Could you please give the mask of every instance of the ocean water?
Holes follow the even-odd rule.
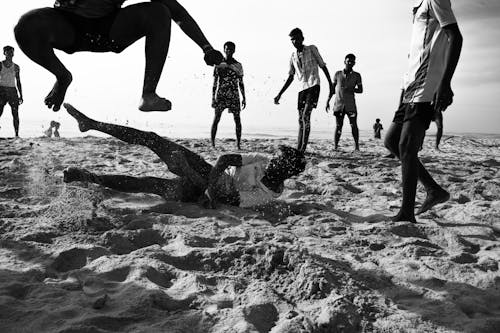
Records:
[[[210,123],[205,126],[187,124],[175,124],[159,123],[155,124],[134,122],[131,126],[141,129],[155,132],[161,136],[175,138],[210,138]],[[269,126],[265,127],[247,126],[243,125],[242,139],[269,138],[296,138],[298,129],[293,127],[285,127]],[[35,137],[41,137],[48,124],[43,124],[38,121],[25,120],[20,124],[20,136],[24,138]],[[104,137],[108,135],[95,131],[90,131],[85,133],[81,133],[75,124],[71,123],[70,127],[63,124],[59,130],[61,137],[76,137],[91,136]],[[334,139],[334,128],[317,127],[313,125],[311,129],[310,139]],[[492,139],[500,139],[500,134],[474,133],[465,133],[449,132],[445,131],[444,137],[455,136],[463,136],[486,137]],[[235,138],[234,124],[229,126],[221,124],[218,129],[217,138]],[[10,120],[3,120],[0,124],[0,137],[11,137],[15,135]],[[360,129],[360,139],[372,138],[373,134],[372,129]],[[344,126],[342,138],[352,139],[351,131],[349,126]],[[432,127],[427,133],[428,136],[433,136],[436,130]],[[121,125],[129,125],[125,123]]]

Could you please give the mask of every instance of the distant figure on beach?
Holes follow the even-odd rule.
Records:
[[[2,116],[5,105],[8,103],[10,106],[13,119],[13,124],[15,132],[15,137],[19,137],[19,117],[18,113],[19,105],[23,103],[23,97],[20,76],[20,67],[12,61],[14,54],[14,48],[11,46],[4,46],[3,51],[5,58],[0,64],[0,117]]]
[[[156,90],[168,52],[172,21],[176,22],[179,26],[204,52],[206,65],[215,65],[221,63],[222,55],[219,51],[214,50],[197,24],[184,7],[175,0],[153,0],[122,7],[125,0],[56,0],[53,8],[42,8],[32,10],[22,16],[15,28],[15,36],[20,47],[29,58],[55,75],[57,81],[45,99],[45,105],[57,112],[64,100],[67,89],[73,79],[71,73],[60,61],[54,53],[54,48],[70,54],[83,51],[119,53],[141,38],[145,36],[145,69],[143,89],[139,107],[140,111],[167,111],[171,109],[171,102],[157,95]]]
[[[374,138],[377,139],[381,139],[381,132],[383,129],[383,127],[381,123],[379,118],[377,118],[375,124],[373,126],[374,134]]]
[[[233,58],[235,50],[235,44],[229,41],[224,44],[224,52],[226,56],[222,62],[214,68],[214,77],[212,103],[215,113],[211,129],[211,144],[215,148],[215,141],[218,125],[224,110],[228,108],[228,112],[233,114],[235,124],[237,149],[241,149],[241,134],[242,130],[240,113],[246,106],[245,90],[243,80],[243,65]],[[240,90],[242,99],[240,103]]]
[[[403,196],[401,208],[392,221],[405,221],[416,222],[414,211],[417,182],[419,179],[426,189],[427,195],[417,214],[422,213],[430,209],[435,205],[447,201],[450,197],[449,193],[437,184],[422,164],[418,157],[418,150],[436,111],[444,111],[453,102],[453,92],[451,88],[451,81],[460,56],[463,39],[461,34],[449,0],[424,0],[419,2],[418,6],[413,8],[413,27],[409,60],[409,65],[400,99],[400,105],[395,114],[393,121],[385,139],[385,146],[402,161],[402,174]]]
[[[359,151],[359,130],[357,124],[357,109],[355,101],[355,93],[362,93],[363,89],[361,75],[357,72],[353,71],[353,67],[356,62],[356,58],[354,54],[347,54],[344,61],[345,68],[335,73],[333,82],[335,97],[333,113],[336,118],[335,145],[334,148],[337,150],[342,131],[345,114],[348,116],[350,123],[356,151]]]
[[[51,121],[48,129],[44,131],[44,135],[49,138],[53,136],[52,135],[54,135],[54,137],[59,138],[60,136],[59,130],[60,124],[60,123],[55,121]]]
[[[293,148],[285,146],[279,146],[280,152],[274,157],[270,159],[266,156],[261,154],[228,154],[220,156],[214,166],[206,162],[201,156],[174,142],[159,136],[152,132],[144,132],[133,128],[100,122],[87,117],[66,102],[64,105],[70,115],[77,120],[80,131],[96,130],[108,134],[128,143],[146,146],[158,155],[160,159],[166,163],[170,171],[179,177],[171,179],[149,177],[134,177],[122,175],[98,175],[84,169],[70,168],[64,171],[64,182],[83,181],[95,183],[118,191],[152,193],[162,196],[167,200],[204,203],[209,207],[214,208],[220,203],[243,207],[249,207],[267,203],[280,196],[284,187],[283,181],[298,174],[305,170],[306,161],[303,153]],[[232,165],[235,169],[227,170]]]
[[[295,73],[302,86],[302,90],[298,93],[298,103],[299,125],[298,142],[297,149],[303,152],[305,151],[308,143],[310,131],[310,118],[313,109],[317,107],[320,91],[320,80],[318,67],[322,69],[329,83],[329,96],[327,101],[326,110],[330,109],[330,100],[333,95],[333,84],[328,69],[319,52],[316,46],[303,44],[304,39],[302,31],[298,28],[294,28],[289,35],[292,43],[296,50],[291,55],[289,70],[289,75],[284,85],[278,94],[274,99],[274,104],[279,104],[282,95],[294,80]]]

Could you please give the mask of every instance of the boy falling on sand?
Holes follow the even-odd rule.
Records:
[[[57,0],[52,8],[35,9],[23,15],[15,28],[15,37],[21,49],[29,58],[55,75],[57,81],[45,99],[45,105],[57,112],[64,100],[66,92],[72,80],[72,75],[55,55],[54,48],[70,54],[83,51],[98,52],[112,52],[119,53],[138,40],[145,36],[145,69],[143,89],[139,109],[143,111],[167,111],[171,109],[171,102],[157,95],[156,90],[168,52],[171,29],[171,20],[175,21],[184,32],[189,37],[202,49],[207,66],[221,63],[222,55],[219,51],[214,50],[195,21],[181,4],[174,0],[153,0],[124,7],[121,5],[127,0]]]
[[[206,162],[201,156],[178,144],[151,132],[144,132],[133,128],[100,122],[87,117],[66,102],[64,105],[70,115],[76,119],[81,131],[96,130],[131,144],[143,145],[155,152],[159,157],[177,177],[168,179],[153,177],[134,177],[123,175],[98,175],[84,169],[76,168],[70,168],[64,171],[64,182],[83,181],[99,184],[123,192],[140,192],[157,194],[168,200],[186,202],[202,202],[215,209],[218,202],[242,207],[250,207],[267,203],[279,197],[284,188],[284,181],[304,171],[306,163],[303,153],[293,148],[285,146],[279,146],[280,152],[270,159],[266,156],[261,154],[227,154],[220,156],[214,166]],[[226,173],[226,169],[231,166],[236,167]]]

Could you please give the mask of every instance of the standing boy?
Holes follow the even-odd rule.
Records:
[[[0,63],[0,118],[3,113],[4,107],[7,103],[10,105],[13,119],[13,124],[15,132],[15,136],[19,137],[19,121],[18,110],[19,106],[23,101],[22,89],[20,77],[20,67],[12,61],[14,54],[14,48],[11,46],[4,46],[3,51],[6,59]]]
[[[292,54],[290,61],[289,75],[283,87],[273,101],[278,105],[280,98],[293,81],[295,73],[303,88],[298,95],[299,128],[297,149],[303,153],[306,149],[310,132],[310,119],[312,110],[317,106],[320,90],[320,80],[318,67],[322,69],[328,81],[330,93],[327,102],[326,110],[330,108],[330,100],[333,94],[333,86],[329,72],[316,46],[312,45],[307,46],[303,44],[304,39],[302,31],[298,28],[294,28],[289,35],[292,43],[296,50]]]
[[[355,64],[356,58],[354,54],[347,54],[344,62],[345,68],[335,73],[333,82],[335,97],[333,112],[336,118],[335,145],[335,150],[338,150],[338,143],[340,139],[345,115],[347,115],[349,119],[355,144],[355,150],[359,152],[359,132],[357,124],[357,111],[354,94],[363,92],[361,76],[358,72],[353,71],[353,67]]]
[[[374,133],[374,137],[377,139],[381,139],[381,130],[383,130],[383,127],[381,123],[379,118],[377,118],[375,124],[373,126]]]
[[[228,109],[228,112],[233,114],[235,124],[237,148],[241,150],[241,130],[242,132],[240,113],[246,106],[245,90],[243,80],[243,65],[233,58],[235,50],[235,44],[229,41],[224,44],[225,59],[214,69],[214,78],[212,102],[212,106],[215,110],[215,114],[211,129],[211,142],[213,147],[215,147],[215,140],[218,124],[225,109]],[[241,91],[242,100],[240,104],[240,98],[239,91]]]

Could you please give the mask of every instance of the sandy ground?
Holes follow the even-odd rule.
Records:
[[[352,153],[350,137],[340,142],[345,151],[333,152],[331,141],[315,141],[310,144],[307,170],[297,178],[287,181],[284,196],[276,204],[254,210],[224,206],[216,210],[206,210],[196,205],[167,202],[154,195],[120,193],[97,186],[78,183],[67,185],[62,182],[62,170],[69,166],[85,167],[100,173],[120,173],[132,175],[171,176],[163,163],[147,149],[106,138],[44,139],[0,139],[0,332],[403,332],[500,332],[500,274],[498,268],[500,256],[500,138],[446,137],[440,153],[431,149],[432,137],[427,140],[420,156],[430,171],[452,194],[451,200],[420,216],[417,224],[389,222],[397,211],[401,195],[399,161],[382,157],[387,154],[379,140],[363,139],[361,153]],[[234,141],[220,140],[218,150],[209,149],[208,140],[177,140],[214,162],[220,153],[233,151]],[[291,139],[244,141],[244,151],[256,151],[271,154],[279,143],[295,145]],[[423,201],[423,189],[419,186],[418,203]]]

